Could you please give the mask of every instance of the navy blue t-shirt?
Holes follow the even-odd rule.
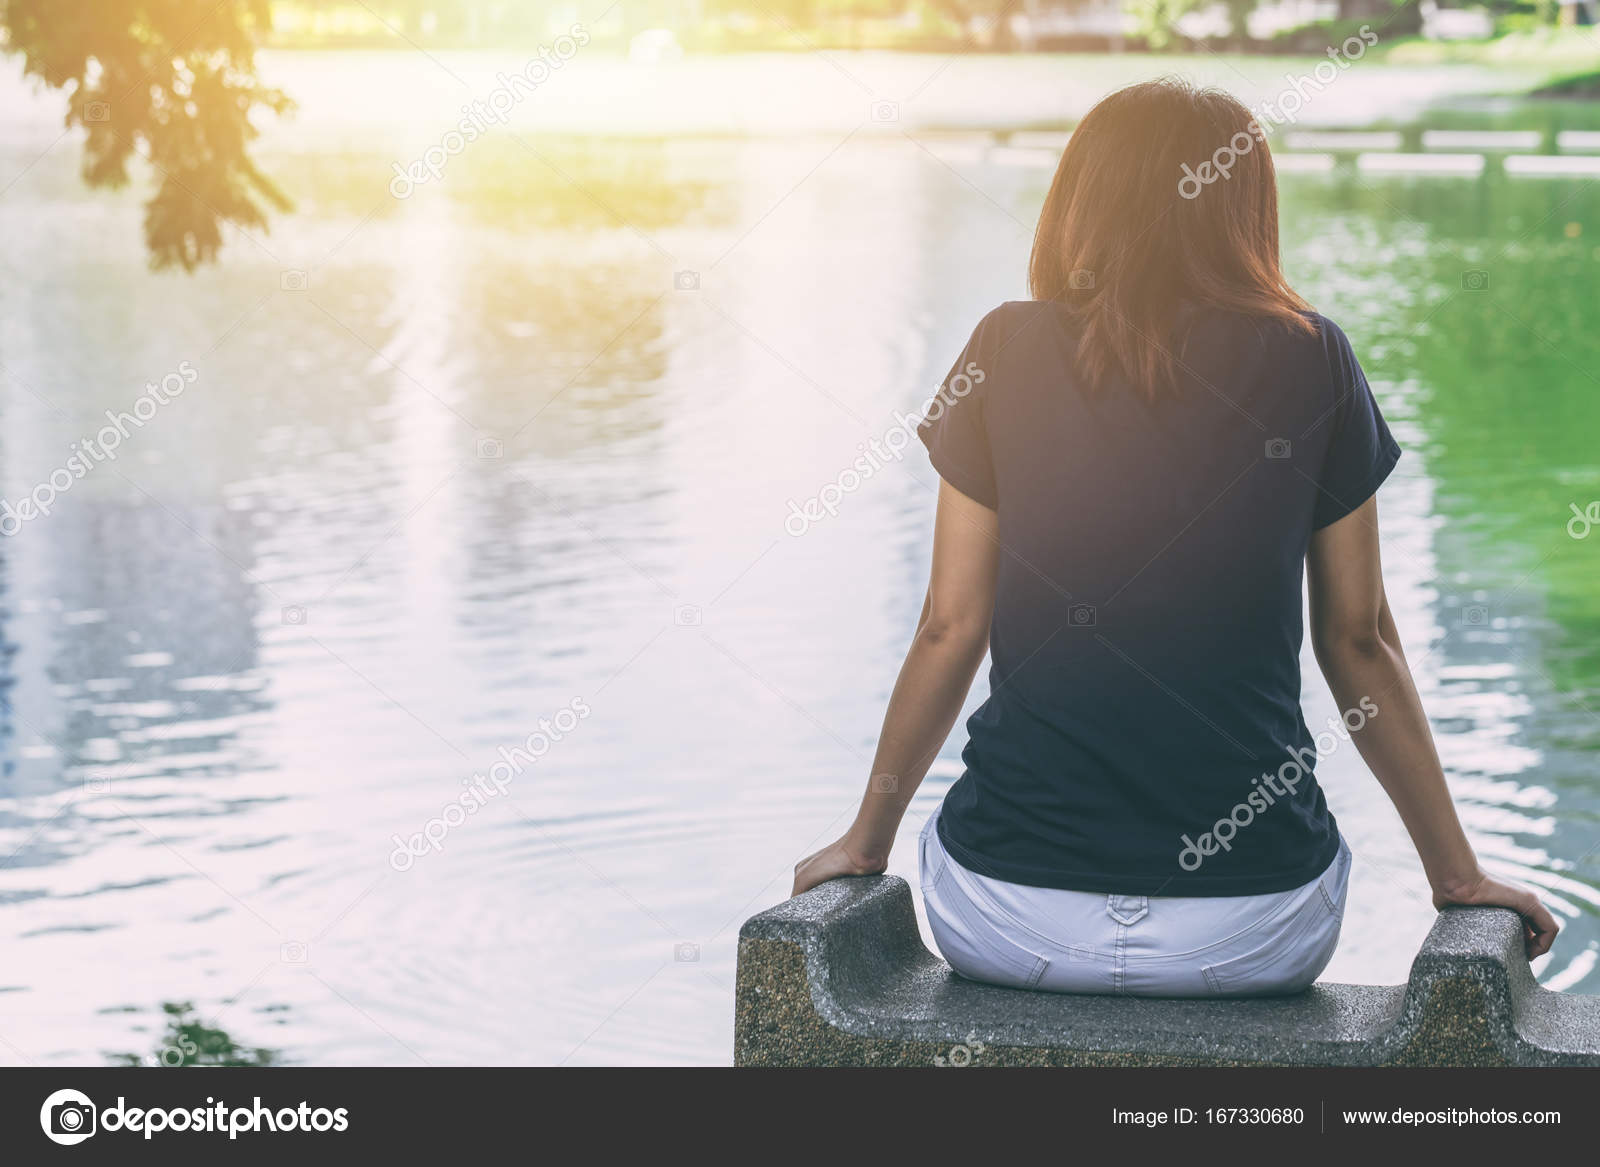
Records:
[[[1343,331],[1319,315],[1308,333],[1280,323],[1200,308],[1188,314],[1179,329],[1177,387],[1152,399],[1119,382],[1088,388],[1077,373],[1078,325],[1066,304],[1029,301],[1005,303],[981,321],[918,431],[942,479],[998,514],[1000,553],[991,638],[990,698],[969,718],[964,774],[947,793],[937,829],[951,857],[972,871],[1020,884],[1110,893],[1177,896],[1234,896],[1288,890],[1315,878],[1337,855],[1338,831],[1313,774],[1320,745],[1348,749],[1344,729],[1312,735],[1301,714],[1302,578],[1311,533],[1357,509],[1388,476],[1400,454]],[[1368,715],[1352,709],[1347,727]]]

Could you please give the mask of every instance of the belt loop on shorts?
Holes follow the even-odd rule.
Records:
[[[1148,896],[1135,896],[1111,895],[1107,897],[1106,914],[1120,925],[1131,926],[1145,917],[1149,910]]]

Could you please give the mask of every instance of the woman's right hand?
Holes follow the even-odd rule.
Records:
[[[839,877],[882,874],[887,868],[887,860],[863,855],[848,844],[848,835],[801,860],[795,867],[792,896],[797,896],[824,882]]]
[[[1532,890],[1519,884],[1503,881],[1482,873],[1475,882],[1461,888],[1434,892],[1433,905],[1439,909],[1449,906],[1495,906],[1509,908],[1519,913],[1523,923],[1526,956],[1531,960],[1549,951],[1560,929],[1558,922]]]

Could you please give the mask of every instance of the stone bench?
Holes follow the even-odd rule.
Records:
[[[1600,998],[1557,994],[1538,986],[1523,955],[1520,922],[1510,910],[1485,908],[1448,909],[1439,916],[1412,965],[1409,982],[1395,987],[1321,984],[1293,997],[1247,1000],[1159,1000],[1111,996],[1073,996],[982,985],[959,977],[921,943],[908,884],[895,876],[836,879],[747,920],[739,935],[734,1062],[740,1065],[932,1065],[939,1064],[1095,1066],[1252,1065],[1600,1065]]]

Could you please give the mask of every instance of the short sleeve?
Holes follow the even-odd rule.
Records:
[[[999,505],[993,460],[984,417],[985,385],[989,378],[987,354],[992,330],[992,314],[979,323],[963,351],[926,405],[917,434],[927,448],[931,463],[942,478],[962,494],[993,510]]]
[[[1313,528],[1322,528],[1351,513],[1372,497],[1396,465],[1401,452],[1385,421],[1344,332],[1325,318],[1321,322],[1324,346],[1332,377],[1335,400],[1327,423],[1332,429],[1319,480],[1313,519]]]

